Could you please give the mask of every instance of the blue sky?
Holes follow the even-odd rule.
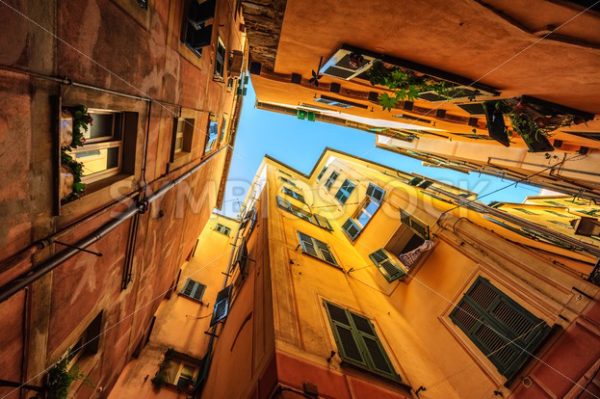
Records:
[[[256,109],[254,105],[256,100],[254,91],[250,85],[244,100],[222,211],[227,215],[233,216],[237,213],[239,204],[243,201],[248,187],[254,176],[265,154],[269,155],[305,173],[309,173],[325,148],[329,147],[378,162],[406,172],[413,172],[449,183],[478,193],[482,195],[507,185],[510,181],[485,175],[471,174],[467,175],[447,169],[422,166],[420,161],[375,147],[376,135],[358,130],[320,122],[311,122],[286,115]],[[526,196],[540,193],[538,188],[523,184],[519,184],[482,199],[486,203],[493,201],[522,202]]]

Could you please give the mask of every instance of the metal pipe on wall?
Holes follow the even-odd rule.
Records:
[[[29,271],[22,274],[0,287],[0,302],[4,301],[19,291],[40,278],[64,262],[80,252],[80,248],[86,248],[96,242],[137,213],[143,213],[147,210],[149,205],[163,196],[173,188],[203,167],[206,163],[227,147],[223,147],[202,161],[197,165],[182,175],[161,187],[157,192],[151,195],[144,200],[133,205],[116,217],[82,239],[73,244],[73,247],[68,248],[54,255],[33,268]]]

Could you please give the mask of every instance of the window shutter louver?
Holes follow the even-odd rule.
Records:
[[[483,352],[505,377],[510,381],[531,357],[531,353],[536,350],[547,336],[550,330],[548,325],[534,316],[495,287],[488,280],[479,277],[450,315],[451,320],[464,331],[479,349]]]
[[[429,240],[430,235],[429,232],[429,226],[423,224],[417,220],[404,210],[400,210],[401,223],[409,227],[418,235],[425,240]]]

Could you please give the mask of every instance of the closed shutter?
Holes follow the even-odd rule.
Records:
[[[479,277],[450,315],[454,323],[461,328],[473,342],[490,360],[497,367],[498,371],[510,381],[519,371],[531,357],[531,353],[539,347],[550,331],[550,327],[500,291],[487,280]]]
[[[214,306],[213,313],[210,325],[212,326],[219,322],[227,317],[229,308],[229,303],[232,287],[233,286],[229,285],[218,293]]]
[[[353,219],[349,218],[343,225],[342,227],[343,229],[348,235],[352,240],[356,239],[359,233],[360,233],[360,229],[357,225],[355,221]]]
[[[395,372],[387,355],[376,334],[371,321],[364,317],[326,302],[326,306],[335,340],[341,357],[343,361],[355,366],[365,369],[398,381],[399,377]]]
[[[246,277],[247,269],[248,254],[246,238],[242,238],[242,239],[237,250],[235,259],[234,266],[237,265],[240,269],[241,274]]]
[[[202,299],[206,286],[198,282],[188,278],[181,292],[184,295],[199,301]]]
[[[320,258],[330,263],[338,265],[330,250],[327,244],[324,243],[318,240],[314,240],[318,249],[320,254]]]
[[[300,232],[299,233],[300,243],[304,252],[308,254],[313,256],[318,257],[318,255],[314,245],[311,237],[307,235]]]
[[[409,227],[418,235],[423,239],[428,240],[430,235],[429,234],[429,226],[426,225],[417,220],[404,210],[400,210],[401,223]]]

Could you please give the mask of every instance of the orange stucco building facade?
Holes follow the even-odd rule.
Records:
[[[368,2],[350,1],[341,6],[334,1],[273,0],[259,3],[242,2],[248,30],[252,81],[257,97],[257,108],[278,112],[310,121],[318,120],[381,134],[382,147],[427,161],[439,166],[461,168],[469,172],[503,175],[514,180],[526,180],[541,187],[599,200],[600,122],[596,116],[600,109],[595,93],[600,84],[597,78],[600,23],[598,11],[575,2],[538,0],[525,6],[522,2],[481,1],[468,3],[450,1],[434,8],[417,0],[398,4],[385,0]],[[537,145],[518,132],[511,118],[504,114],[499,139],[489,130],[487,112],[495,102],[512,98],[539,106],[536,120],[563,112],[574,118],[570,123],[552,127]],[[386,110],[380,104],[380,96],[395,92],[383,84],[369,83],[378,61],[388,69],[395,68],[413,75],[439,81],[452,88],[448,93],[419,92],[414,99],[403,99]],[[536,13],[523,12],[530,6]]]
[[[532,222],[524,212],[521,217],[477,202],[473,193],[332,150],[326,150],[308,176],[267,157],[258,171],[244,208],[256,220],[240,231],[240,240],[232,252],[245,254],[243,263],[233,265],[233,270],[242,270],[243,280],[229,281],[233,288],[226,317],[218,324],[208,372],[200,390],[202,398],[289,398],[300,397],[349,398],[471,398],[489,397],[524,398],[575,397],[596,394],[599,349],[598,320],[600,288],[591,281],[600,246]],[[509,224],[519,222],[526,230],[511,229]]]

